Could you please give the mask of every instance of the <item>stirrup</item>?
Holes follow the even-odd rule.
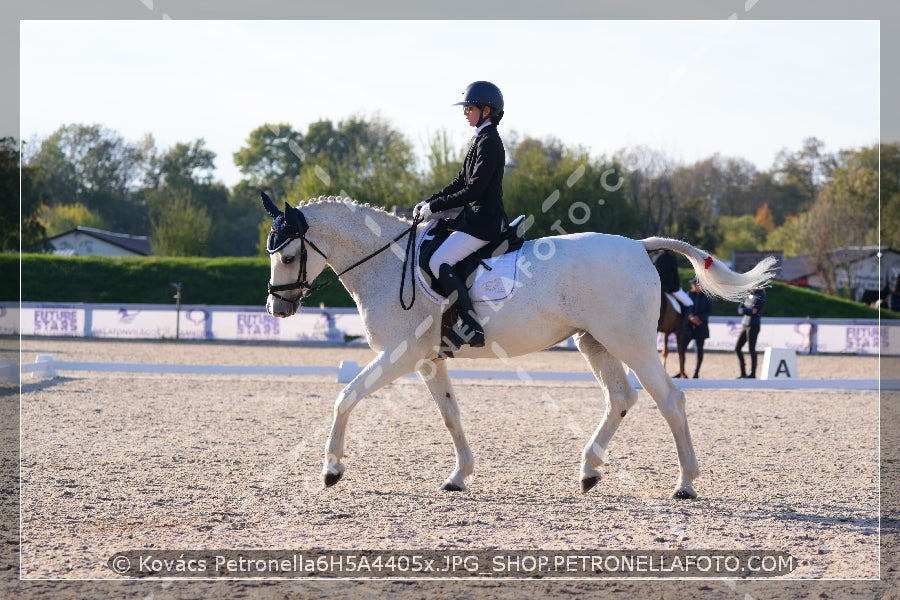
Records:
[[[448,343],[456,351],[464,345],[468,345],[474,348],[484,347],[485,343],[484,332],[479,329],[469,328],[469,333],[464,337],[459,330],[459,323],[457,323],[445,338]]]

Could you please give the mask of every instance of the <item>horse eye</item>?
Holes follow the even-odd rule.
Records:
[[[295,260],[295,256],[293,255],[286,255],[281,258],[283,264],[290,264]]]

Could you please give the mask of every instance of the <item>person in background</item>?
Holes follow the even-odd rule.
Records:
[[[691,292],[688,294],[692,302],[691,306],[685,307],[682,322],[681,352],[683,356],[690,341],[694,340],[696,348],[696,364],[693,375],[694,380],[698,378],[703,359],[705,341],[709,336],[708,320],[712,312],[712,300],[700,288],[698,279],[691,279]],[[673,377],[677,378],[687,378],[683,364],[680,364],[680,373]]]
[[[744,301],[738,305],[738,314],[742,315],[742,327],[735,348],[740,366],[740,374],[738,378],[756,378],[757,356],[756,347],[762,315],[766,300],[765,290],[760,287],[752,289]],[[750,355],[750,370],[747,374],[742,348],[747,343]]]
[[[894,312],[900,312],[900,275],[898,275],[893,284],[887,298],[887,309]]]

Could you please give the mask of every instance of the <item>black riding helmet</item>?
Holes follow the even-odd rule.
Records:
[[[462,94],[462,100],[453,105],[466,105],[489,106],[493,109],[490,116],[494,124],[498,123],[503,114],[504,108],[504,103],[502,94],[499,88],[495,85],[487,81],[477,81],[468,85]],[[486,119],[482,115],[476,125],[480,125]]]

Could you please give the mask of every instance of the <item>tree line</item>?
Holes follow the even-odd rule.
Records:
[[[260,254],[268,227],[259,204],[259,190],[266,190],[278,200],[293,203],[322,195],[346,195],[364,203],[406,210],[444,185],[460,170],[466,147],[455,147],[445,130],[431,135],[422,161],[405,135],[380,118],[352,117],[341,121],[319,120],[300,132],[287,123],[264,124],[253,130],[232,158],[244,178],[231,189],[215,179],[215,155],[201,138],[160,149],[151,134],[134,143],[102,125],[65,124],[47,137],[24,142],[21,157],[16,139],[0,138],[0,201],[7,203],[0,217],[4,250],[45,248],[47,238],[79,225],[149,237],[155,254],[167,256],[247,256]],[[761,171],[746,159],[717,155],[686,165],[648,147],[634,147],[601,158],[554,138],[539,139],[507,131],[507,169],[504,180],[504,200],[509,216],[529,215],[529,237],[595,231],[640,238],[659,234],[684,239],[728,261],[733,250],[784,250],[786,256],[806,254],[834,293],[836,264],[831,264],[830,249],[847,246],[872,245],[878,241],[881,208],[881,244],[900,248],[900,143],[827,152],[822,141],[809,137],[798,150],[782,149],[769,170]],[[21,170],[21,241],[17,207],[19,166]]]

